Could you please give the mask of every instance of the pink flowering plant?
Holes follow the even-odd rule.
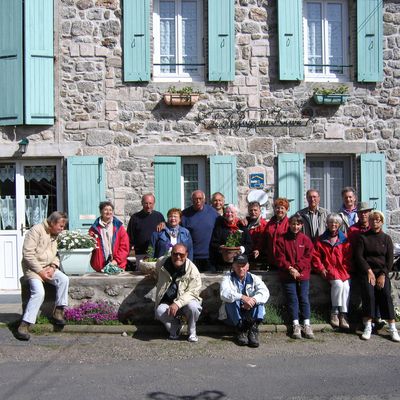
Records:
[[[100,300],[96,301],[83,301],[80,305],[73,307],[65,309],[65,317],[66,321],[72,324],[95,325],[114,325],[119,323],[118,318],[117,306],[116,306],[109,302],[104,300]]]

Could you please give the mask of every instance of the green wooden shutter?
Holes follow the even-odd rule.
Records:
[[[304,155],[300,153],[282,153],[278,155],[278,191],[279,197],[283,197],[288,199],[290,203],[289,215],[292,215],[303,208],[304,194],[304,190],[303,186],[304,182]]]
[[[52,125],[54,122],[54,77],[53,12],[53,0],[25,0],[24,20],[25,30],[25,123],[32,125]]]
[[[374,208],[381,211],[385,214],[386,210],[386,167],[384,154],[376,153],[366,153],[361,155],[360,159],[361,163],[361,201],[366,201]]]
[[[103,157],[89,156],[77,156],[67,158],[68,206],[69,229],[77,229],[88,230],[94,221],[99,215],[99,202],[105,200],[105,166]]]
[[[127,82],[150,81],[150,0],[123,0],[123,44],[124,80]]]
[[[4,0],[1,2],[0,23],[0,121],[0,125],[19,125],[23,123],[23,65],[22,54],[23,50],[22,31],[23,33],[22,24],[23,17],[22,10],[22,0]]]
[[[235,76],[235,68],[234,64],[235,52],[235,42],[234,38],[235,34],[234,27],[234,0],[208,0],[208,24],[209,64],[209,81],[233,81]]]
[[[175,207],[181,207],[181,157],[160,156],[156,156],[154,164],[155,182],[155,186],[154,191],[156,199],[156,209],[166,217],[168,209]]]
[[[302,17],[302,0],[278,0],[278,31],[279,53],[279,68],[280,80],[304,80],[303,40]]]
[[[225,203],[229,203],[237,205],[237,175],[236,156],[226,156],[217,155],[215,156],[210,156],[210,193],[221,192],[225,197]]]
[[[383,80],[383,0],[357,0],[357,30],[358,74],[358,81],[363,82],[377,82]]]

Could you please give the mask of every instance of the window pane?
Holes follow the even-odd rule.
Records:
[[[320,204],[323,205],[325,204],[324,181],[324,162],[322,161],[310,161],[309,163],[310,179],[310,187],[319,191],[321,200]]]
[[[160,0],[160,64],[175,64],[176,62],[175,22],[175,1],[167,0]],[[166,65],[160,67],[161,73],[176,73],[176,65]]]
[[[307,3],[307,9],[306,13],[307,17],[308,43],[308,47],[307,52],[308,56],[307,60],[307,64],[318,65],[322,65],[322,17],[321,4],[317,3]],[[316,66],[309,66],[307,68],[309,72],[314,73],[321,73],[323,68]]]
[[[341,191],[345,185],[344,178],[344,161],[330,161],[329,166],[330,187],[331,199],[331,211],[336,212],[339,210],[342,204]]]
[[[183,0],[182,3],[182,64],[196,64],[198,51],[197,46],[197,0]],[[190,66],[186,67],[182,67],[184,72],[195,72],[198,68],[194,66]]]
[[[25,188],[25,208],[26,226],[30,227],[43,221],[49,214],[57,209],[56,186],[56,166],[28,166],[24,168]]]
[[[15,164],[0,164],[0,230],[5,230],[16,229],[16,200],[15,177]]]
[[[343,35],[342,16],[342,5],[339,3],[329,3],[327,6],[328,35],[328,55],[329,59],[328,63],[335,65],[343,65],[343,44],[342,39]],[[329,70],[332,73],[338,73],[343,74],[343,67],[330,67]]]
[[[198,164],[183,164],[184,190],[184,208],[191,206],[191,193],[199,188],[199,177]]]

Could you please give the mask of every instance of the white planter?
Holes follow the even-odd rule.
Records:
[[[150,261],[141,260],[139,264],[139,268],[140,272],[144,274],[148,274],[154,271],[155,271],[156,266],[156,262]]]
[[[95,272],[90,265],[90,260],[92,252],[92,249],[75,249],[73,250],[60,250],[58,251],[60,258],[61,265],[67,275],[83,275],[89,273]]]

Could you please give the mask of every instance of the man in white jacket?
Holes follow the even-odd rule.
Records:
[[[220,314],[219,319],[224,320],[237,328],[237,343],[242,346],[259,347],[259,333],[258,326],[263,320],[265,313],[265,304],[269,298],[269,291],[262,279],[255,275],[249,272],[249,263],[246,255],[241,254],[236,256],[233,262],[232,271],[225,274],[220,287],[220,296],[223,303],[220,309]]]

